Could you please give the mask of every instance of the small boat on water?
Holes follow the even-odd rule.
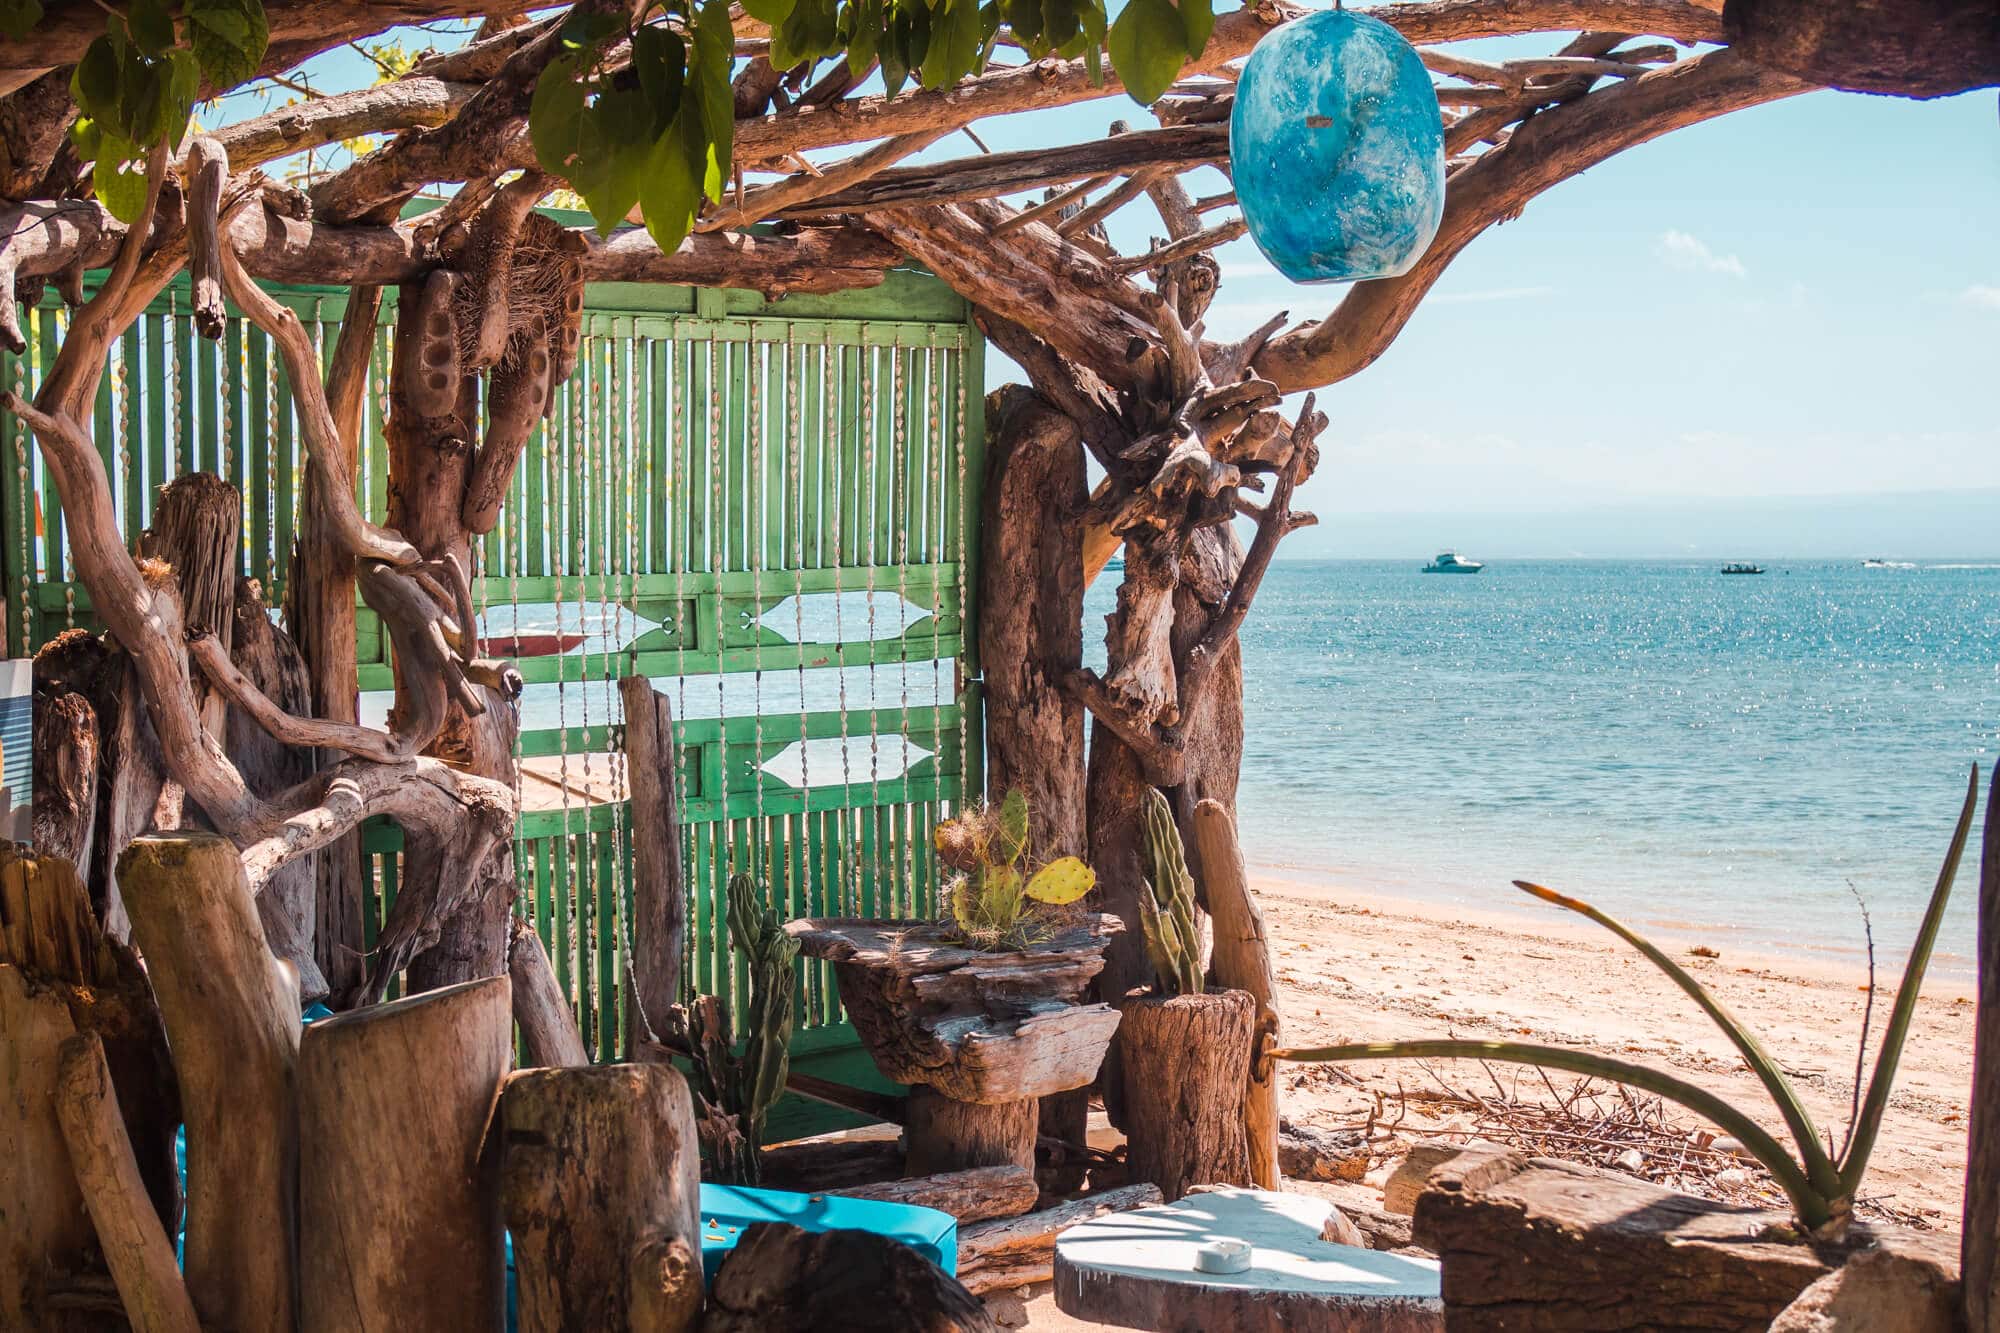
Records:
[[[481,642],[486,656],[502,660],[515,658],[557,655],[567,653],[582,644],[588,636],[583,633],[528,633],[512,636],[484,638]]]
[[[1916,569],[1916,563],[1905,561],[1893,561],[1878,557],[1863,560],[1862,567],[1868,569]]]
[[[1759,575],[1765,573],[1765,569],[1761,566],[1753,564],[1738,562],[1733,562],[1724,565],[1720,572],[1725,575]]]
[[[1423,567],[1422,573],[1476,574],[1484,568],[1483,562],[1461,557],[1456,552],[1445,551],[1438,554],[1431,563]]]

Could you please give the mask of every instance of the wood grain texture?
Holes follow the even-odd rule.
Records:
[[[1053,1273],[1056,1237],[1064,1229],[1091,1218],[1162,1202],[1158,1187],[1143,1183],[1097,1192],[1042,1210],[960,1228],[957,1277],[970,1289],[978,1293],[1047,1280]]]
[[[1217,985],[1249,993],[1256,1007],[1251,1040],[1251,1061],[1242,1112],[1252,1180],[1262,1189],[1277,1189],[1279,1178],[1278,1147],[1279,1109],[1275,1064],[1260,1056],[1279,1037],[1275,973],[1267,930],[1247,878],[1233,820],[1221,803],[1207,799],[1195,806],[1194,844],[1212,921],[1211,972]]]
[[[1414,1237],[1441,1259],[1448,1328],[1476,1333],[1525,1328],[1611,1333],[1642,1329],[1763,1331],[1805,1288],[1862,1248],[1889,1245],[1955,1279],[1958,1258],[1949,1238],[1854,1225],[1840,1244],[1811,1246],[1772,1238],[1793,1234],[1788,1212],[1724,1204],[1679,1194],[1621,1175],[1509,1152],[1466,1153],[1437,1168],[1417,1203]]]
[[[1021,1214],[1034,1208],[1039,1193],[1032,1170],[1010,1164],[976,1168],[841,1188],[829,1192],[848,1197],[885,1201],[936,1209],[953,1215],[962,1225]]]
[[[636,1268],[651,1259],[657,1272],[661,1241],[680,1239],[698,1254],[700,1242],[698,1150],[692,1098],[684,1078],[668,1064],[627,1064],[520,1071],[507,1079],[498,1110],[502,1149],[502,1213],[514,1243],[520,1329],[525,1333],[627,1327]]]
[[[487,1151],[487,1132],[496,1096],[511,1059],[510,983],[496,976],[356,1010],[310,1025],[302,1039],[298,1069],[301,1210],[300,1329],[307,1333],[428,1328],[492,1328],[504,1313],[504,1271],[495,1156]]]
[[[1962,1252],[1966,1320],[1972,1333],[2000,1333],[2000,765],[1996,765],[1988,790],[1977,902],[1977,1005]]]
[[[920,1333],[996,1333],[996,1326],[983,1305],[970,1291],[910,1247],[863,1230],[809,1231],[783,1223],[757,1223],[747,1228],[718,1271],[708,1311],[701,1325],[704,1333],[860,1333],[891,1329]]]
[[[1130,1178],[1156,1184],[1169,1202],[1179,1199],[1195,1184],[1251,1184],[1243,1114],[1255,1004],[1245,991],[1223,991],[1161,998],[1130,994],[1122,1006],[1121,1044]]]
[[[628,676],[618,682],[625,723],[626,770],[629,776],[634,870],[632,886],[632,979],[638,1002],[628,1018],[627,1052],[637,1050],[637,1036],[653,1041],[666,1027],[672,1007],[680,1001],[680,972],[686,933],[686,906],[680,830],[673,715],[670,700],[642,676]]]
[[[1032,1171],[1039,1120],[1037,1100],[1030,1098],[983,1104],[960,1101],[922,1084],[912,1087],[905,1104],[905,1172],[914,1176],[992,1166],[1007,1166]]]
[[[119,874],[138,947],[145,956],[178,1071],[186,1124],[188,1188],[185,1270],[188,1289],[205,1328],[290,1327],[295,1308],[297,1131],[295,1085],[301,1011],[294,974],[270,954],[239,854],[229,842],[211,834],[185,833],[141,837],[125,849]]]

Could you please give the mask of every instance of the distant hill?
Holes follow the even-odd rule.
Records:
[[[1344,514],[1320,511],[1320,524],[1287,538],[1283,558],[1426,558],[1441,549],[1455,549],[1481,559],[1589,557],[1824,558],[1881,556],[2000,557],[2000,488],[1946,492],[1683,500],[1585,507],[1544,512],[1432,512]]]

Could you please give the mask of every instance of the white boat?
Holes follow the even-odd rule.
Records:
[[[1868,569],[1914,569],[1918,566],[1913,562],[1901,561],[1893,561],[1877,557],[1863,560],[1862,567]]]
[[[1423,567],[1423,573],[1476,574],[1484,568],[1483,562],[1463,557],[1452,551],[1445,551],[1438,554],[1431,563]]]

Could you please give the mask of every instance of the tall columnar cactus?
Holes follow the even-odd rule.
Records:
[[[958,872],[948,886],[952,915],[962,939],[973,947],[987,949],[1013,948],[1029,942],[1033,922],[1023,914],[1027,899],[1055,906],[1077,901],[1095,885],[1095,872],[1077,857],[1063,857],[1042,866],[1031,876],[1024,876],[1030,837],[1029,807],[1025,795],[1018,789],[1009,792],[999,805],[970,810],[937,825],[933,842],[943,865]]]
[[[756,1183],[764,1119],[784,1091],[794,1016],[796,942],[784,931],[775,913],[764,905],[762,886],[748,874],[731,877],[727,888],[726,921],[731,944],[749,968],[749,996],[742,1049],[737,1051],[727,1006],[719,997],[700,997],[691,1016],[690,1047],[701,1104],[703,1141],[716,1176],[726,1183]]]
[[[1140,915],[1147,955],[1156,973],[1155,991],[1162,996],[1203,993],[1199,937],[1193,910],[1193,880],[1185,861],[1183,842],[1165,797],[1155,789],[1149,790],[1143,815],[1147,877],[1151,892],[1139,894]]]

